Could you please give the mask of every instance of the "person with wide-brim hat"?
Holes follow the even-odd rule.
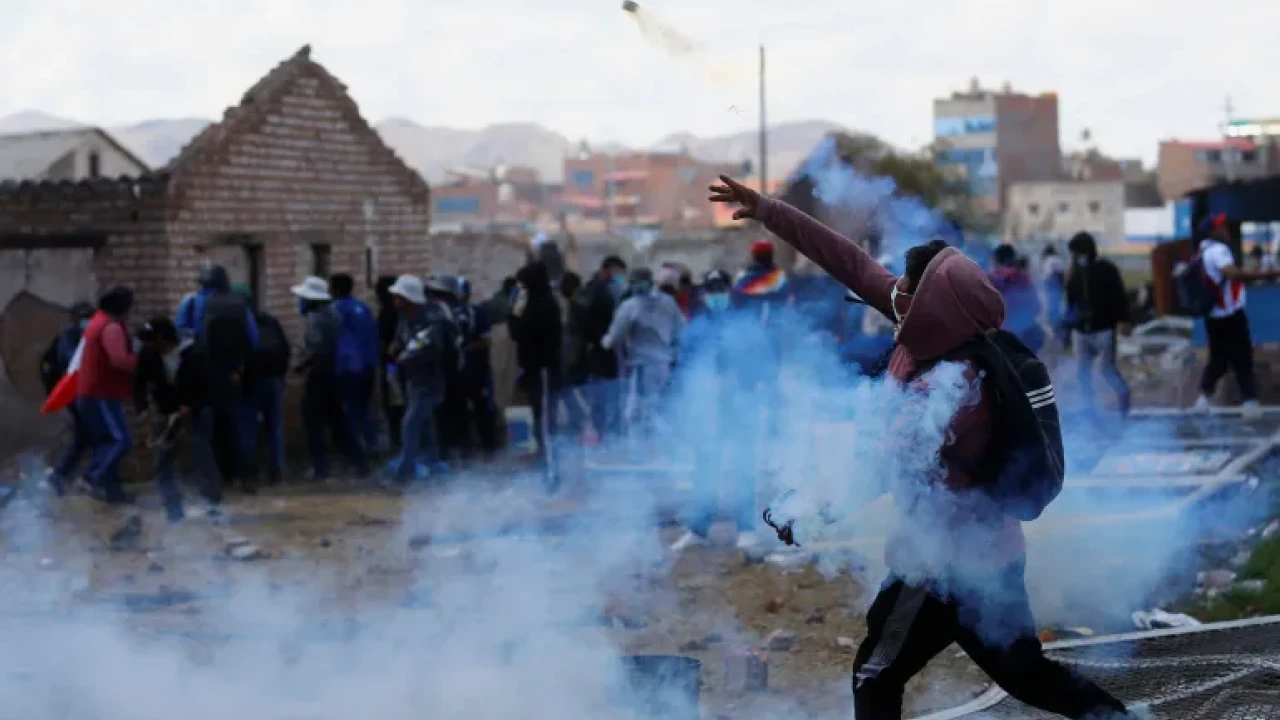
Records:
[[[363,449],[344,420],[341,399],[337,384],[336,371],[337,346],[342,330],[342,319],[333,307],[327,281],[317,276],[309,276],[301,284],[291,287],[291,293],[299,299],[299,310],[305,318],[304,358],[295,371],[306,375],[303,400],[303,410],[313,473],[317,480],[327,479],[329,467],[325,436],[327,430],[333,434],[349,459],[357,476],[366,474],[366,459]]]
[[[396,336],[389,353],[392,360],[387,372],[396,374],[387,384],[403,385],[405,410],[401,423],[401,453],[388,470],[389,479],[400,485],[427,476],[440,460],[435,411],[443,400],[445,385],[442,364],[443,349],[452,341],[451,326],[440,304],[429,300],[422,279],[412,275],[401,275],[387,290],[396,306],[400,318]]]

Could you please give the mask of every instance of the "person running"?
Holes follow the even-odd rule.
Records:
[[[544,466],[544,479],[549,492],[558,489],[560,481],[555,438],[558,416],[555,400],[561,391],[562,383],[561,373],[563,324],[560,309],[545,266],[538,260],[525,265],[517,274],[518,288],[508,321],[511,336],[517,347],[517,363],[520,374],[518,382],[529,400],[538,455]]]
[[[1088,409],[1094,406],[1093,375],[1095,362],[1100,365],[1100,372],[1117,397],[1117,408],[1121,415],[1128,415],[1132,392],[1116,365],[1117,333],[1127,335],[1131,330],[1128,299],[1121,274],[1114,264],[1098,255],[1096,243],[1092,235],[1083,231],[1072,237],[1067,246],[1072,258],[1072,267],[1067,279],[1066,295],[1067,307],[1067,321],[1073,341],[1081,397]]]
[[[621,351],[626,372],[627,393],[624,414],[631,426],[647,433],[655,429],[656,409],[668,385],[671,371],[676,361],[681,332],[686,321],[673,295],[658,287],[651,269],[641,267],[632,271],[630,286],[631,296],[619,306],[609,330],[601,340],[602,349]]]
[[[220,515],[223,496],[223,481],[213,451],[214,416],[211,401],[214,371],[208,358],[191,337],[182,338],[174,323],[166,317],[160,316],[151,319],[136,335],[142,346],[134,381],[134,398],[137,409],[143,416],[151,436],[156,481],[169,522],[180,522],[186,515],[181,491],[174,477],[174,467],[179,451],[177,436],[185,426],[196,472],[204,480],[200,491],[210,506],[210,516]]]
[[[971,361],[966,376],[978,383],[976,400],[962,408],[950,423],[938,483],[922,485],[918,478],[889,478],[902,517],[887,545],[886,558],[890,573],[867,613],[867,635],[855,655],[853,679],[854,708],[857,720],[900,720],[906,683],[954,641],[1011,696],[1036,708],[1074,719],[1131,718],[1123,704],[1092,682],[1045,656],[1038,638],[1025,583],[1025,544],[1020,521],[973,499],[972,489],[983,480],[965,471],[983,458],[993,433],[994,388],[981,382]],[[905,275],[896,278],[857,245],[797,209],[721,175],[721,184],[711,186],[711,201],[735,204],[734,219],[756,219],[897,325],[899,339],[886,369],[892,381],[928,393],[918,373],[955,349],[999,329],[1004,319],[1004,301],[977,265],[940,239],[911,248],[905,255]]]
[[[81,302],[70,307],[68,325],[59,332],[41,358],[41,378],[47,394],[51,393],[65,374],[94,312],[92,305]],[[71,477],[84,455],[92,450],[92,437],[89,426],[85,421],[76,403],[72,402],[66,409],[72,420],[72,440],[56,464],[50,471],[46,481],[59,497],[65,493]]]
[[[134,294],[131,288],[117,285],[106,291],[99,300],[97,311],[84,330],[82,355],[77,380],[77,401],[81,413],[88,423],[93,440],[93,456],[87,477],[95,498],[117,505],[133,503],[133,497],[124,490],[119,470],[120,464],[132,449],[133,443],[129,420],[123,404],[132,394],[132,378],[137,362],[126,325],[134,303]]]
[[[1260,413],[1253,359],[1253,344],[1246,307],[1245,283],[1258,280],[1275,281],[1278,276],[1277,271],[1247,271],[1238,266],[1230,248],[1231,234],[1228,215],[1218,214],[1204,219],[1199,229],[1203,238],[1199,246],[1204,272],[1216,296],[1216,302],[1205,321],[1209,350],[1209,359],[1203,371],[1200,386],[1201,392],[1194,405],[1195,411],[1208,412],[1218,382],[1230,369],[1234,371],[1243,401],[1242,405],[1247,415],[1254,416]]]

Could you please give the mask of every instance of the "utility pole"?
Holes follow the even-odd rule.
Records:
[[[1230,96],[1226,95],[1223,108],[1225,116],[1225,121],[1222,134],[1224,138],[1224,149],[1223,156],[1224,168],[1226,172],[1226,178],[1228,182],[1234,181],[1234,164],[1235,146],[1229,133],[1230,126],[1233,119],[1233,113],[1234,109]]]
[[[765,63],[765,47],[762,43],[759,47],[759,116],[760,120],[759,133],[759,151],[760,157],[759,172],[760,194],[767,194],[767,141]]]

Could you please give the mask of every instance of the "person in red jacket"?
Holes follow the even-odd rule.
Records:
[[[129,287],[117,286],[105,292],[99,300],[98,310],[84,331],[82,356],[78,376],[77,404],[90,429],[93,445],[91,465],[87,477],[95,497],[112,504],[128,504],[132,499],[123,489],[119,473],[119,464],[132,448],[132,439],[123,402],[132,396],[132,376],[137,364],[126,322],[134,300],[133,292]]]
[[[988,384],[979,384],[980,394],[957,413],[948,426],[939,476],[934,483],[911,477],[885,478],[900,513],[897,529],[888,540],[885,557],[890,574],[866,614],[867,635],[855,655],[853,685],[855,716],[860,720],[901,720],[905,685],[935,656],[955,642],[1000,686],[1019,701],[1045,711],[1077,720],[1116,720],[1133,717],[1123,704],[1096,684],[1043,654],[1025,584],[1025,541],[1019,521],[992,508],[972,491],[987,479],[970,471],[987,451],[993,428],[994,391]],[[938,238],[905,251],[905,275],[896,277],[854,243],[797,209],[721,175],[722,184],[712,186],[710,201],[737,204],[734,219],[755,219],[896,324],[896,343],[886,368],[890,381],[923,393],[929,390],[919,373],[964,344],[1001,327],[1006,314],[1005,301],[976,264]],[[966,376],[976,380],[978,369],[970,364]]]

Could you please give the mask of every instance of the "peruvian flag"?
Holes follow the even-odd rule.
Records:
[[[49,394],[41,408],[41,414],[51,414],[56,413],[66,408],[76,399],[78,392],[78,371],[80,366],[85,343],[82,337],[75,350],[62,377]]]

